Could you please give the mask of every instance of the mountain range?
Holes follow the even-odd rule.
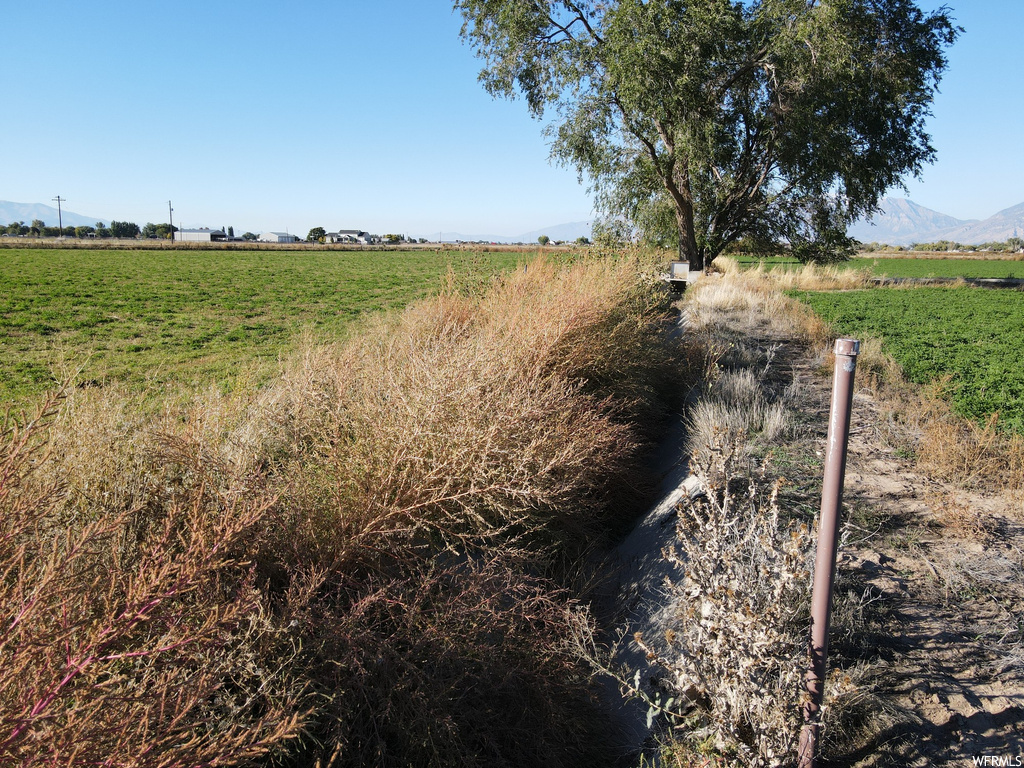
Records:
[[[94,226],[98,221],[102,221],[105,226],[109,224],[109,220],[98,217],[81,215],[68,210],[62,207],[59,217],[57,207],[36,203],[20,203],[0,200],[0,228],[12,222],[23,222],[27,225],[37,219],[42,221],[48,226],[56,227],[59,221],[65,226]]]
[[[983,220],[961,220],[921,206],[908,199],[885,198],[881,203],[879,212],[869,220],[860,220],[848,229],[848,234],[864,243],[875,242],[893,245],[906,245],[944,240],[966,244],[977,245],[988,242],[1002,242],[1011,237],[1024,237],[1024,202],[1003,210]]]

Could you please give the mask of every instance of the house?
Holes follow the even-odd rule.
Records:
[[[340,230],[337,232],[326,233],[324,243],[335,243],[370,244],[373,242],[373,237],[367,232],[356,230]]]
[[[293,243],[298,241],[298,237],[287,233],[275,232],[265,232],[258,236],[259,242],[282,243]]]
[[[201,228],[199,229],[181,229],[174,234],[174,240],[185,242],[220,242],[226,240],[226,233],[222,230],[212,230],[208,228]]]

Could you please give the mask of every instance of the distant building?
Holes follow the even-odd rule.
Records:
[[[263,232],[258,238],[259,242],[282,243],[293,243],[298,241],[298,237],[287,233],[275,232]]]
[[[336,232],[327,233],[323,242],[335,244],[340,243],[365,244],[371,244],[374,238],[366,232],[357,230],[340,230]]]
[[[185,242],[218,242],[226,240],[226,233],[222,230],[212,230],[205,227],[200,229],[181,229],[174,233],[174,240]]]

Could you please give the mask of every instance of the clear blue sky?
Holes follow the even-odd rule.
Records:
[[[441,0],[298,0],[294,3],[226,0],[161,3],[120,0],[34,3],[15,0],[5,7],[0,63],[6,85],[0,123],[4,160],[0,167],[0,200],[49,203],[57,193],[67,199],[66,208],[81,214],[143,223],[167,221],[167,200],[173,201],[176,222],[188,227],[233,225],[236,231],[286,230],[304,235],[312,225],[427,236],[442,230],[473,234],[513,234],[591,217],[590,199],[573,171],[550,165],[541,125],[529,117],[524,102],[493,101],[477,82],[479,63],[458,37],[460,19]],[[950,53],[951,62],[929,124],[939,158],[909,190],[911,199],[959,218],[982,218],[1024,200],[1024,152],[1020,134],[1024,119],[1024,59],[1018,52],[1024,9],[1022,0],[954,0],[949,4],[966,32]]]

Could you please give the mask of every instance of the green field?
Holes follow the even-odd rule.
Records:
[[[837,265],[841,268],[868,270],[873,276],[920,278],[934,277],[995,278],[1024,278],[1024,260],[992,259],[968,259],[856,257]],[[762,263],[768,268],[800,269],[803,265],[789,258],[756,259],[749,257],[740,257],[736,259],[744,268],[750,268]]]
[[[515,265],[525,254],[510,252],[495,253],[412,251],[125,251],[13,249],[0,251],[0,404],[21,403],[45,390],[65,371],[84,366],[78,382],[93,383],[113,379],[154,390],[229,383],[240,373],[265,375],[273,371],[279,354],[287,350],[306,328],[331,337],[343,333],[347,324],[364,313],[396,308],[439,289],[450,269],[463,281],[478,281]]]
[[[803,292],[794,294],[807,303],[841,335],[859,338],[870,336],[882,339],[884,349],[898,361],[910,381],[924,384],[947,375],[951,376],[949,394],[956,412],[982,422],[993,412],[999,412],[1002,425],[1024,435],[1024,357],[1021,353],[1021,342],[1024,337],[1024,291],[971,288],[928,288],[906,289],[879,288],[845,292]]]

